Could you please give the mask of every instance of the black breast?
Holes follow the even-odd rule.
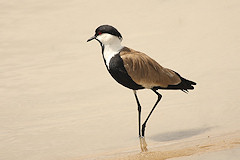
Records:
[[[141,89],[145,88],[140,85],[136,84],[128,74],[125,68],[124,69],[124,64],[122,58],[121,60],[120,54],[116,54],[115,56],[111,58],[109,65],[109,72],[111,75],[117,82],[130,89],[136,90]]]

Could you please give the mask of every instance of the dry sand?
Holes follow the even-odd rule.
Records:
[[[115,82],[107,72],[102,59],[100,45],[96,42],[86,43],[87,39],[94,34],[95,28],[102,24],[110,24],[119,29],[123,36],[123,44],[129,47],[146,53],[162,65],[178,72],[183,76],[197,82],[196,89],[188,94],[177,91],[161,91],[163,98],[150,120],[146,129],[146,139],[150,153],[170,147],[166,152],[174,150],[174,144],[182,144],[192,142],[190,146],[203,144],[196,140],[219,137],[223,137],[231,142],[231,138],[222,135],[230,135],[240,132],[240,66],[239,61],[240,45],[240,0],[227,1],[223,0],[194,0],[168,1],[164,0],[152,1],[121,1],[115,2],[108,0],[97,1],[29,0],[0,0],[0,160],[66,160],[92,158],[106,158],[105,154],[118,156],[118,153],[140,153],[137,135],[137,108],[132,91],[126,89]],[[148,90],[138,92],[143,108],[143,118],[147,115],[156,99],[155,94]],[[238,140],[234,139],[234,143],[238,144]]]

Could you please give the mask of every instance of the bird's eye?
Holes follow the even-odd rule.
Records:
[[[99,32],[98,35],[101,35],[102,33],[103,32]]]

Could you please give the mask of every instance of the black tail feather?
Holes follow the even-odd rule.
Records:
[[[196,83],[192,81],[186,79],[180,76],[181,80],[181,83],[178,85],[176,86],[180,87],[181,90],[186,93],[188,92],[188,89],[191,90],[195,89],[194,88],[193,84],[194,85],[196,85]]]
[[[196,83],[192,81],[186,79],[182,77],[176,72],[175,72],[180,78],[181,79],[181,83],[180,83],[177,85],[170,85],[166,88],[160,87],[155,87],[158,89],[171,89],[175,90],[179,89],[186,93],[188,93],[188,90],[192,90],[194,89],[194,85],[196,85]]]

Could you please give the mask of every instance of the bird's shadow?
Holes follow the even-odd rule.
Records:
[[[151,136],[150,139],[151,139],[155,141],[164,142],[168,141],[179,140],[195,136],[203,133],[211,129],[213,127],[204,127],[206,128],[201,128],[191,129],[179,131],[171,132],[167,132]]]

